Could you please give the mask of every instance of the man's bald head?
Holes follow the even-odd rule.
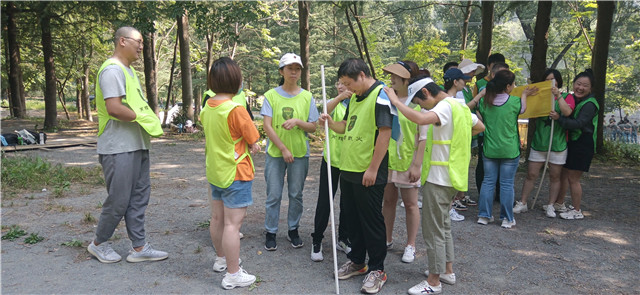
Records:
[[[117,30],[114,37],[114,44],[118,45],[117,44],[120,38],[125,37],[130,37],[133,32],[139,32],[138,30],[132,27],[124,26],[126,27],[122,27]]]

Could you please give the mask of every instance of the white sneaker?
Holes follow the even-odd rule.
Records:
[[[448,274],[444,273],[446,274],[440,274],[439,279],[441,282],[453,285],[456,283],[456,278],[455,273]],[[429,272],[427,269],[424,274],[428,277],[429,276]]]
[[[555,203],[554,202],[553,207],[556,213],[557,212],[566,212],[569,210],[565,205],[564,203],[560,204],[559,203]],[[542,207],[543,211],[546,211],[548,206],[549,205],[543,205]]]
[[[513,207],[513,213],[523,213],[528,211],[527,204],[520,201],[516,201],[516,203]]]
[[[87,247],[88,252],[98,259],[101,263],[113,263],[121,261],[121,256],[113,250],[110,243],[104,242],[97,246],[94,244],[93,240]]]
[[[503,228],[509,229],[516,225],[516,221],[514,217],[513,221],[508,221],[508,219],[504,218],[506,219],[503,219],[501,226]]]
[[[222,280],[221,285],[224,289],[228,290],[232,289],[236,287],[246,287],[252,285],[256,280],[256,276],[249,274],[244,270],[241,267],[238,272],[234,274],[230,274],[227,272]]]
[[[323,254],[322,245],[320,244],[312,244],[311,255],[311,260],[315,262],[318,262],[323,260]]]
[[[158,261],[168,258],[168,253],[163,251],[152,249],[149,243],[146,243],[141,251],[136,251],[132,248],[129,255],[127,256],[126,260],[129,262]]]
[[[393,241],[389,242],[386,242],[386,246],[387,250],[388,250],[392,249],[393,245]]]
[[[414,295],[427,294],[438,294],[442,292],[442,283],[437,286],[430,286],[426,280],[423,280],[423,281],[416,285],[412,287],[408,290],[408,294]]]
[[[241,232],[239,232],[239,238],[242,239],[244,238],[244,234]]]
[[[411,245],[407,245],[405,248],[404,253],[401,260],[403,261],[401,262],[409,263],[413,262],[415,258],[415,247]]]
[[[226,270],[227,268],[227,264],[226,257],[219,257],[217,255],[213,266],[213,270],[216,272],[221,272]],[[242,261],[239,257],[239,266],[242,262]]]
[[[482,225],[486,225],[494,221],[494,217],[492,216],[491,218],[481,217],[478,218],[477,223]]]
[[[340,251],[342,251],[346,254],[348,254],[351,252],[351,248],[346,242],[342,241],[338,241],[337,246],[336,244],[336,249]]]
[[[560,218],[568,220],[581,219],[585,218],[580,209],[579,211],[573,209],[569,211],[564,213],[560,213]]]
[[[465,217],[457,212],[456,210],[452,208],[449,212],[450,218],[453,221],[464,221],[465,219]]]
[[[547,206],[546,211],[546,216],[550,218],[555,218],[556,216],[555,209],[554,211],[554,206]]]

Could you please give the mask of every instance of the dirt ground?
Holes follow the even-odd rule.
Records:
[[[264,209],[266,185],[264,179],[264,152],[255,156],[256,176],[253,188],[254,205],[250,206],[242,230],[245,236],[242,241],[241,256],[244,268],[262,281],[253,288],[242,288],[226,291],[219,286],[223,275],[212,271],[214,252],[207,229],[198,225],[210,218],[204,169],[204,143],[177,136],[166,136],[152,141],[151,161],[152,195],[146,218],[147,238],[155,247],[169,252],[169,259],[159,262],[102,264],[88,254],[85,247],[93,239],[96,223],[85,221],[87,213],[99,218],[101,204],[106,196],[105,187],[72,185],[64,197],[54,198],[52,187],[39,188],[10,199],[2,198],[2,225],[18,225],[29,233],[38,233],[46,239],[34,245],[23,244],[22,239],[1,242],[2,294],[72,293],[101,294],[145,293],[304,294],[322,294],[335,293],[329,228],[324,239],[325,258],[323,262],[311,262],[309,255],[321,159],[319,154],[312,155],[304,193],[304,210],[300,231],[306,245],[300,249],[293,249],[286,240],[286,230],[280,230],[277,237],[278,251],[264,251]],[[574,221],[547,218],[539,207],[547,200],[548,180],[544,182],[536,209],[516,215],[517,225],[511,230],[501,229],[498,221],[486,226],[476,225],[477,207],[462,213],[467,220],[452,224],[456,256],[454,267],[457,277],[456,286],[444,285],[443,292],[451,294],[604,294],[640,294],[638,275],[640,271],[640,237],[638,211],[640,207],[640,169],[596,161],[582,179],[584,220]],[[424,279],[427,261],[424,243],[419,231],[415,262],[407,264],[400,261],[406,236],[404,208],[398,206],[394,235],[395,247],[388,253],[385,263],[388,279],[380,294],[405,294],[410,287]],[[52,162],[72,166],[92,167],[99,165],[95,147],[85,146],[6,153],[5,157],[24,156],[39,156]],[[50,138],[81,135],[90,138],[94,125],[78,122],[59,132],[49,134]],[[114,249],[124,257],[131,247],[122,221],[113,239]],[[344,294],[359,293],[363,276],[340,282],[340,292]],[[285,189],[280,218],[280,229],[286,229],[287,198]],[[522,163],[516,179],[516,197],[520,192],[526,164]],[[14,120],[2,120],[2,130],[9,130],[22,122]],[[60,245],[73,239],[83,241],[83,247],[71,247]],[[477,199],[472,168],[469,195]],[[338,252],[338,265],[346,262],[346,255]],[[499,204],[494,204],[494,216],[498,216]]]

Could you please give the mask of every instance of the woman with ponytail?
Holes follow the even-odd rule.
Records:
[[[559,196],[563,197],[570,186],[571,191],[571,196],[573,208],[567,212],[560,213],[560,217],[564,219],[584,219],[581,209],[582,188],[580,183],[580,179],[583,172],[588,172],[590,167],[591,161],[595,152],[595,143],[597,131],[598,114],[599,106],[592,92],[592,87],[594,83],[594,78],[591,69],[587,69],[576,76],[573,81],[573,96],[575,100],[575,109],[572,115],[566,116],[560,114],[554,111],[550,112],[550,117],[558,122],[561,127],[569,130],[568,151],[567,159],[562,171],[562,184],[560,189]],[[558,200],[558,203],[564,203],[564,200]]]
[[[478,111],[482,118],[485,125],[483,153],[484,177],[480,191],[478,220],[479,224],[485,225],[493,220],[492,211],[492,202],[496,183],[499,177],[500,189],[500,216],[503,228],[510,228],[516,224],[513,214],[514,190],[514,181],[520,158],[520,143],[517,123],[518,115],[526,111],[526,102],[527,96],[537,93],[537,88],[527,87],[520,98],[508,94],[515,88],[515,74],[507,69],[495,73],[494,78],[487,83],[485,96],[480,101]]]

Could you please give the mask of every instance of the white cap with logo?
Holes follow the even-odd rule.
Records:
[[[408,86],[408,98],[405,102],[411,102],[411,101],[418,92],[428,84],[430,83],[434,83],[434,81],[429,77],[416,81]]]
[[[282,68],[288,65],[296,63],[303,67],[300,56],[297,55],[293,53],[285,53],[281,58],[279,62],[279,68]]]

